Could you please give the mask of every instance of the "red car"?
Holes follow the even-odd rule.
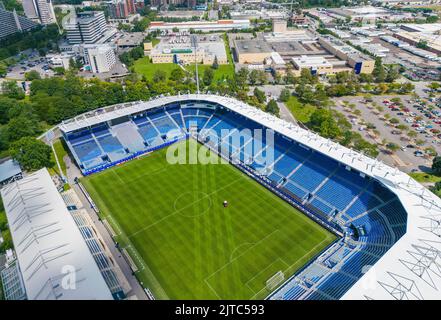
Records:
[[[384,100],[383,102],[384,104],[388,104],[391,103],[387,100]]]

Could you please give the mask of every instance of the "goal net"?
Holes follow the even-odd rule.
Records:
[[[266,281],[266,288],[271,291],[272,290],[273,290],[283,282],[285,278],[284,273],[281,271],[279,271],[272,276]]]

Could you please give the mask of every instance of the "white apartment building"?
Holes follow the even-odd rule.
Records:
[[[26,17],[32,20],[40,23],[44,25],[50,24],[52,23],[56,23],[56,20],[52,2],[51,0],[23,0],[23,7]]]
[[[70,44],[77,44],[82,43],[91,44],[95,43],[103,37],[108,30],[105,17],[104,12],[94,11],[89,12],[85,12],[77,14],[77,17],[73,19],[68,23],[66,27],[67,39]]]
[[[108,45],[103,44],[99,45],[84,45],[84,58],[86,65],[90,65],[90,70],[94,73],[101,73],[108,72],[112,69],[116,62],[116,57],[113,48]]]

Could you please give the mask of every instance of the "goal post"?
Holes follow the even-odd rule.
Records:
[[[283,272],[284,271],[278,271],[266,281],[266,288],[271,291],[275,289],[285,280],[285,276]]]

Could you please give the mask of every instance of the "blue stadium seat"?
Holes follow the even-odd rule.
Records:
[[[334,207],[341,211],[360,193],[361,189],[341,179],[334,174],[326,182],[316,193],[319,197],[329,203],[332,203]]]

